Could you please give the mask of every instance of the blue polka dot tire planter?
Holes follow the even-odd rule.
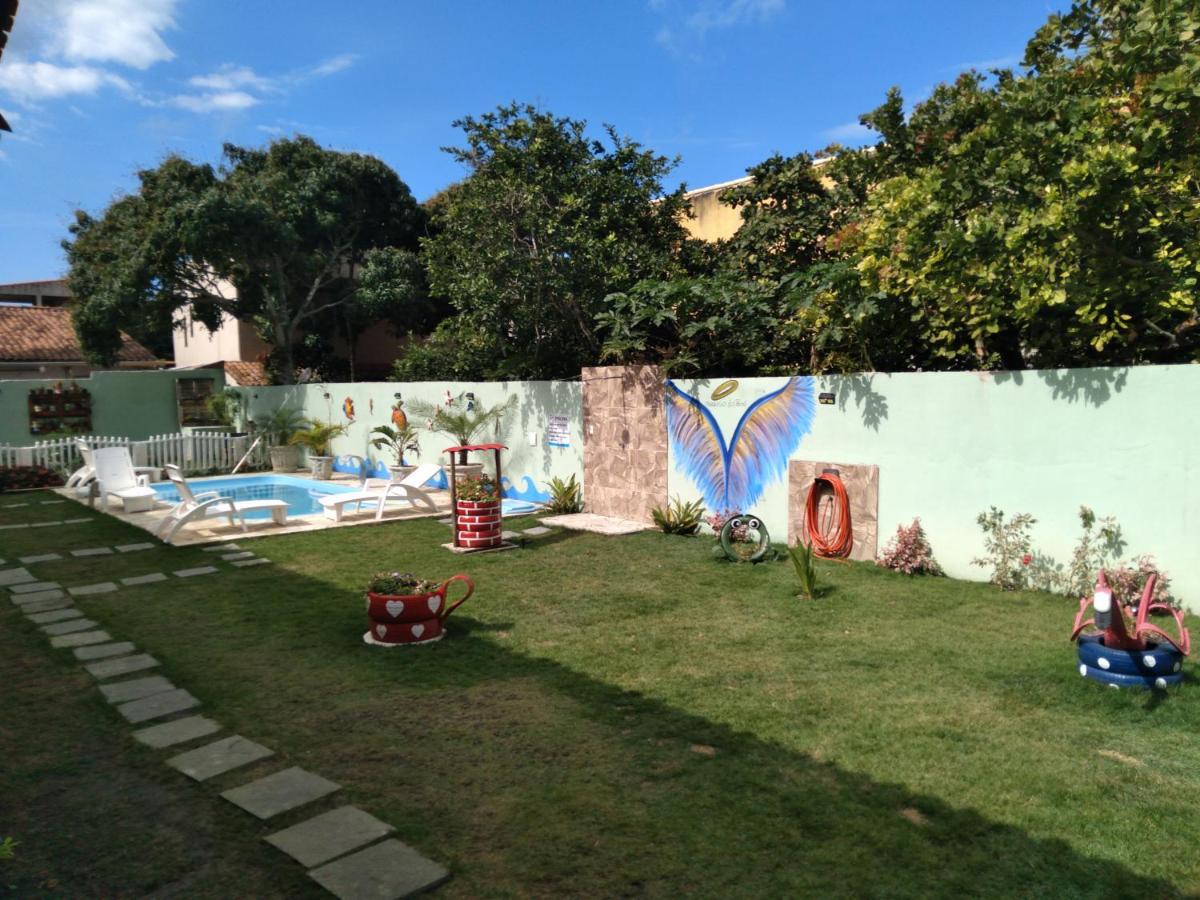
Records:
[[[1183,654],[1169,645],[1148,643],[1145,649],[1137,650],[1111,649],[1105,646],[1103,637],[1099,635],[1090,635],[1080,640],[1078,647],[1078,660],[1080,664],[1114,674],[1137,676],[1152,679],[1157,676],[1169,676],[1182,672]]]
[[[1183,677],[1182,672],[1156,676],[1123,674],[1096,668],[1080,663],[1078,667],[1079,674],[1084,677],[1115,688],[1134,688],[1147,690],[1156,689],[1162,690],[1181,683]]]

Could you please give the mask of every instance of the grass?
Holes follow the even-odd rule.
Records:
[[[245,543],[274,564],[81,599],[89,616],[158,656],[167,675],[202,699],[208,715],[281,753],[262,770],[300,764],[345,786],[336,802],[354,802],[397,826],[399,837],[453,870],[447,897],[576,895],[715,896],[1168,896],[1200,893],[1200,860],[1193,847],[1200,803],[1200,710],[1194,685],[1164,695],[1109,691],[1077,677],[1066,637],[1073,611],[1064,600],[944,579],[910,579],[868,565],[819,563],[820,600],[800,601],[788,563],[739,566],[712,561],[707,540],[645,533],[619,539],[557,531],[515,552],[455,558],[442,549],[446,526],[422,519],[382,527],[279,536]],[[466,571],[479,590],[450,620],[448,639],[429,647],[381,650],[364,646],[363,582],[385,566],[436,578]],[[0,611],[19,666],[62,670],[21,689],[65,699],[94,732],[123,746],[115,716],[13,609]],[[205,807],[213,841],[251,848],[240,864],[273,873],[279,855],[252,839],[277,827],[225,815],[215,791],[248,779],[238,774],[208,789],[189,785],[178,802]],[[24,820],[17,857],[1,873],[36,864],[64,878],[107,844],[43,851],[39,838],[62,809]],[[45,714],[41,725],[16,716],[6,739],[54,765],[79,765],[79,757]],[[0,532],[0,557],[54,550],[77,537],[67,528]],[[139,541],[137,530],[107,518],[86,526],[86,546]],[[113,750],[121,765],[150,766],[156,785],[177,783],[152,754]],[[19,796],[37,795],[44,767],[18,773]],[[97,580],[116,576],[114,557],[88,561]],[[184,550],[163,549],[168,570],[192,564]],[[28,520],[30,509],[0,510],[0,522]],[[56,579],[55,562],[32,567],[37,576]],[[200,879],[190,896],[223,893]],[[165,873],[172,868],[165,860],[136,863]]]

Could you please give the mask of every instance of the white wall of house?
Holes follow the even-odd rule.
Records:
[[[191,308],[184,310],[182,324],[176,327],[173,336],[175,366],[180,368],[205,365],[230,360],[254,360],[262,353],[269,349],[257,336],[249,323],[242,322],[228,315],[224,315],[220,327],[211,333],[206,326],[192,318]]]

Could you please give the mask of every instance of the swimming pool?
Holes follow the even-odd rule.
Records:
[[[245,476],[187,480],[194,494],[211,491],[231,500],[282,499],[287,503],[289,517],[316,515],[321,514],[320,498],[331,495],[356,492],[359,486],[351,483],[325,482],[279,474],[255,474]],[[502,502],[503,515],[521,515],[540,510],[539,505],[506,497]],[[159,494],[159,499],[174,503],[180,502],[180,494],[170,481],[149,485]],[[253,510],[245,514],[248,519],[257,520],[270,518],[271,510]],[[364,509],[373,508],[374,504],[363,504]]]

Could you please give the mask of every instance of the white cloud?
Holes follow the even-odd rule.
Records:
[[[354,64],[359,58],[357,54],[350,53],[346,53],[331,58],[319,64],[311,69],[309,74],[316,77],[325,77],[336,73],[348,68]]]
[[[143,70],[154,64],[174,58],[174,54],[162,38],[161,32],[174,28],[174,14],[178,0],[77,0],[63,8],[57,34],[51,44],[53,50],[74,61],[109,62]]]
[[[101,69],[89,66],[61,66],[39,61],[31,63],[5,60],[0,70],[0,90],[22,103],[29,104],[42,100],[82,94],[93,94],[103,87],[110,86],[129,91],[130,85],[121,77]]]
[[[844,123],[826,130],[822,132],[823,137],[835,142],[858,142],[868,140],[877,137],[876,131],[856,121]]]
[[[273,82],[269,79],[259,75],[247,66],[237,66],[227,63],[218,68],[215,72],[190,78],[188,83],[195,87],[218,91],[231,91],[245,88],[258,91],[266,91],[273,88]]]
[[[709,32],[742,25],[766,22],[785,11],[786,0],[699,0],[695,3],[684,0],[650,0],[651,9],[669,19],[656,34],[656,41],[674,53],[682,53],[691,45],[703,40]]]
[[[247,109],[261,102],[257,98],[243,91],[218,91],[196,95],[177,95],[171,98],[169,103],[174,106],[197,113],[226,112],[233,112]]]

